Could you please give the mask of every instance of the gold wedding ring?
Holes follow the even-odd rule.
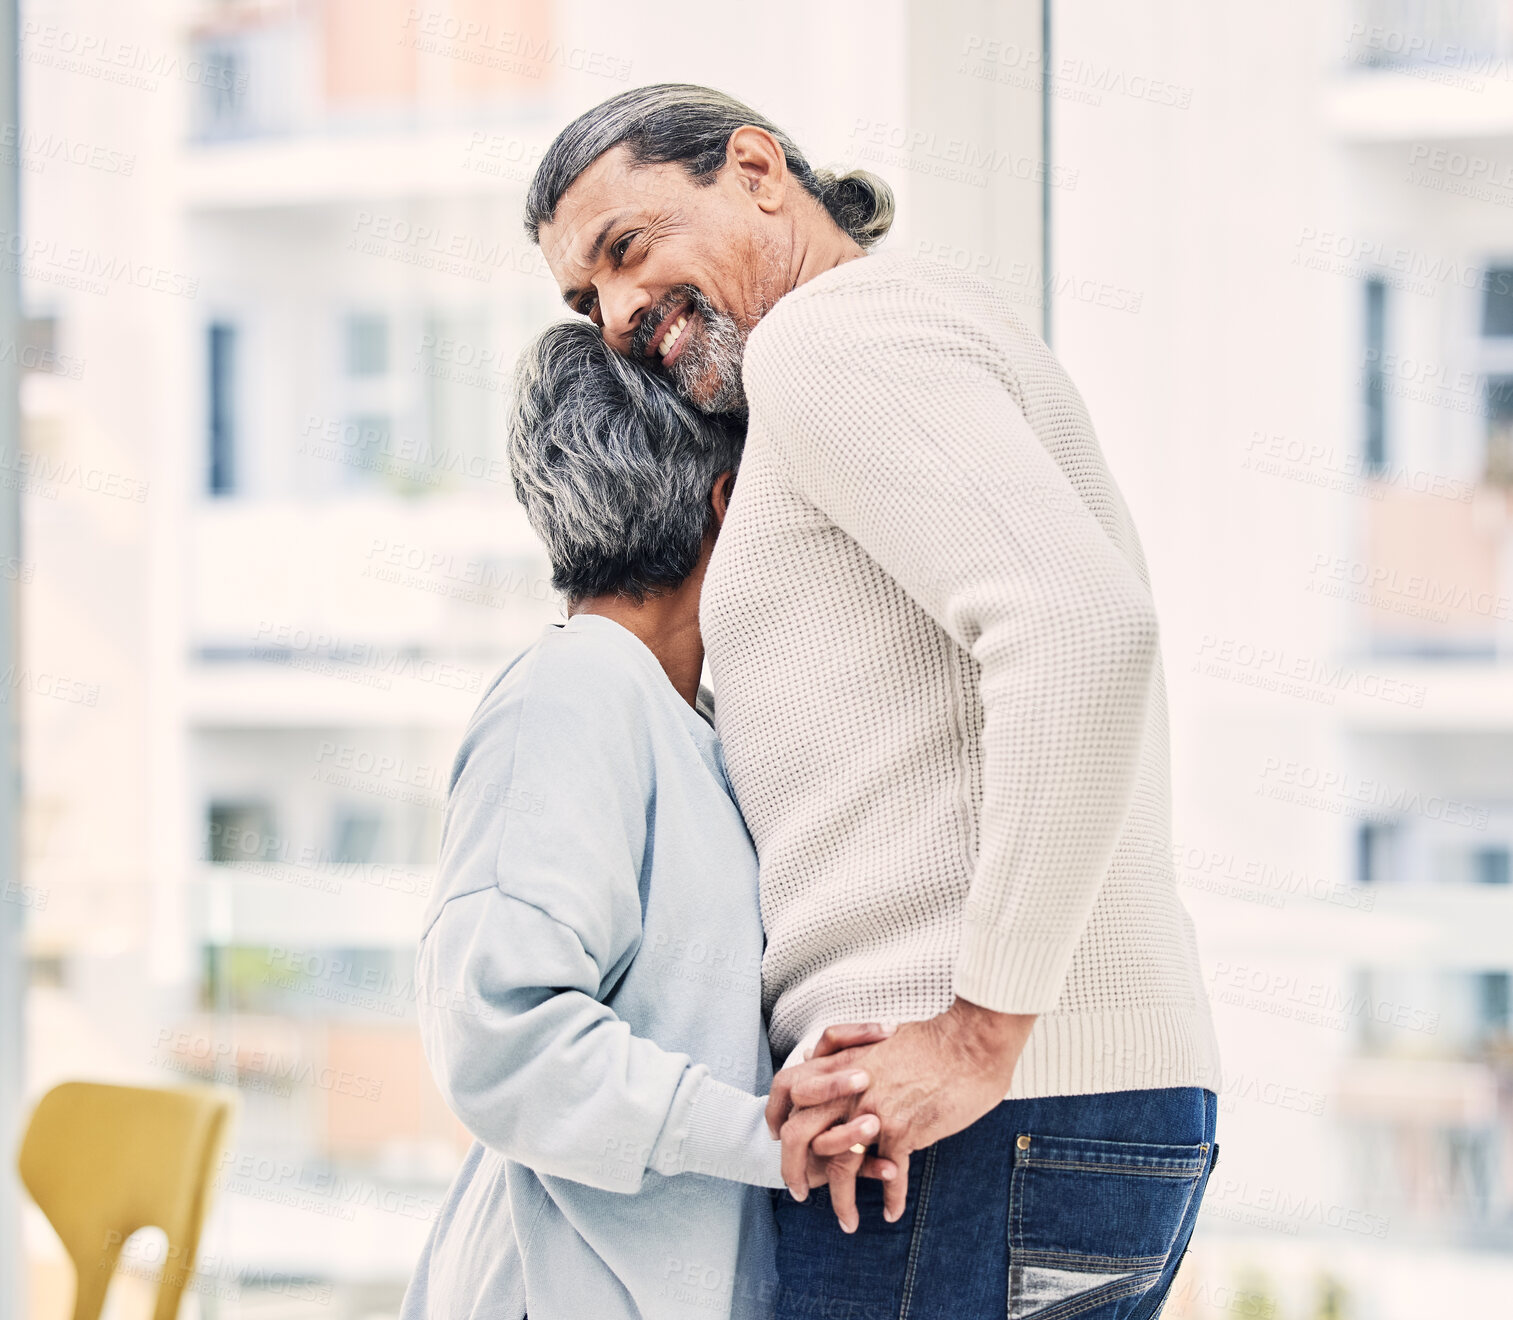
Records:
[[[866,1146],[861,1143],[856,1143],[849,1148],[851,1153],[860,1154],[865,1154]]]

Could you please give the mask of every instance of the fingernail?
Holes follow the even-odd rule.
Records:
[[[863,1091],[870,1083],[870,1078],[868,1073],[864,1071],[857,1071],[849,1074],[848,1083],[852,1091]]]
[[[879,1121],[875,1116],[867,1115],[861,1118],[858,1122],[859,1129],[863,1134],[871,1136],[876,1134],[879,1128]]]
[[[880,1176],[883,1181],[891,1181],[895,1179],[896,1175],[896,1170],[890,1168],[880,1169]]]
[[[899,1217],[898,1213],[888,1209],[884,1209],[884,1217],[887,1222],[891,1223],[896,1222]]]
[[[801,1202],[805,1201],[807,1197],[807,1188],[796,1188],[790,1185],[789,1189],[790,1193],[796,1201]]]
[[[856,1222],[842,1222],[841,1226],[844,1232],[848,1234],[854,1234],[858,1226]]]
[[[878,1024],[878,1029],[881,1034],[890,1035],[896,1033],[899,1023],[894,1020],[886,1020]]]

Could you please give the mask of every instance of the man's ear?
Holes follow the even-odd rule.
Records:
[[[771,214],[780,208],[789,179],[786,157],[782,148],[770,132],[752,125],[743,125],[733,132],[727,143],[727,161],[740,188],[751,193],[762,210]]]
[[[716,478],[710,494],[710,502],[713,513],[715,527],[718,528],[723,525],[735,481],[735,472],[727,471]]]

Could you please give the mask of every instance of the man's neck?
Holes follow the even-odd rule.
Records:
[[[704,657],[704,649],[698,620],[699,582],[691,578],[673,591],[640,602],[618,595],[591,597],[577,602],[569,608],[569,615],[594,614],[608,618],[630,631],[651,651],[663,668],[673,686],[690,706],[695,706]]]
[[[823,207],[818,207],[818,214],[808,218],[801,228],[794,246],[794,261],[790,271],[790,291],[843,263],[864,256],[866,252],[858,243],[835,224]]]

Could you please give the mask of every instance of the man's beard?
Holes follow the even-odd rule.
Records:
[[[651,337],[673,308],[686,302],[690,309],[690,324],[684,333],[694,335],[671,365],[663,369],[679,393],[701,411],[713,414],[746,411],[746,402],[741,367],[748,330],[742,328],[732,316],[714,307],[698,287],[687,284],[673,287],[641,321],[630,342],[630,355],[637,360],[661,360],[651,353]]]

